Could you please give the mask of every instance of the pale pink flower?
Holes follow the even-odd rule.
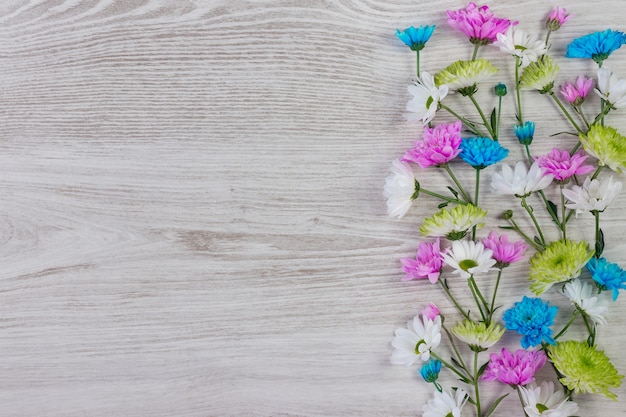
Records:
[[[508,19],[497,18],[489,9],[486,5],[479,7],[474,2],[470,2],[465,9],[460,9],[455,11],[451,10],[447,11],[448,18],[447,22],[453,28],[465,34],[473,44],[483,45],[494,42],[497,38],[497,34],[503,33],[512,25],[518,24]]]
[[[571,14],[567,14],[567,9],[556,6],[553,10],[549,15],[546,24],[548,28],[554,31],[558,30],[561,26],[567,22],[572,16]]]
[[[581,75],[577,77],[575,84],[567,82],[562,86],[560,91],[566,101],[575,106],[578,106],[582,104],[593,86],[594,82],[593,78],[587,78]]]
[[[554,176],[554,180],[558,182],[565,182],[574,175],[584,175],[594,170],[594,167],[590,165],[583,165],[588,156],[580,152],[572,155],[566,150],[561,150],[554,148],[551,152],[546,155],[536,157],[535,160],[538,164],[546,173]]]
[[[418,245],[418,249],[416,254],[416,258],[406,258],[400,259],[406,276],[401,280],[405,281],[423,278],[428,278],[431,283],[437,283],[443,264],[443,255],[440,246],[440,240],[438,237],[434,243],[423,242]]]
[[[522,241],[512,242],[508,242],[508,236],[504,235],[499,236],[493,231],[491,231],[488,236],[482,240],[483,245],[487,248],[492,250],[492,256],[497,262],[496,266],[500,267],[505,267],[522,259],[527,246]]]
[[[525,385],[534,381],[534,375],[545,363],[547,358],[543,351],[529,351],[520,349],[512,353],[505,348],[503,348],[500,355],[492,352],[489,363],[482,377],[483,380],[492,381],[496,380],[509,385]]]
[[[429,303],[422,311],[422,316],[434,321],[440,314],[440,311],[437,306],[433,303]]]
[[[406,151],[401,161],[417,163],[422,169],[433,165],[443,165],[456,157],[461,152],[460,145],[462,140],[461,135],[461,131],[462,125],[461,120],[451,124],[442,124],[433,128],[425,127],[423,136],[423,140],[414,142],[414,147]]]

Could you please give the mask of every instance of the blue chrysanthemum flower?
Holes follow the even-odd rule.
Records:
[[[412,26],[404,30],[405,31],[396,30],[396,36],[414,51],[419,51],[424,48],[425,44],[430,38],[435,28],[435,24],[431,26],[425,25],[416,29],[416,28]]]
[[[515,125],[514,128],[515,135],[520,143],[524,145],[531,145],[534,135],[535,126],[534,122],[527,121],[522,125]]]
[[[544,342],[551,344],[556,343],[552,336],[552,331],[549,327],[554,323],[554,319],[558,309],[558,306],[549,306],[549,302],[544,302],[539,298],[531,298],[524,296],[522,302],[516,302],[514,306],[505,311],[503,318],[505,325],[508,330],[514,330],[523,336],[521,340],[521,346],[526,349],[530,347],[538,345]]]
[[[602,32],[595,32],[573,40],[567,47],[566,57],[571,58],[591,58],[601,66],[603,60],[607,59],[612,52],[620,48],[626,41],[626,35],[622,32],[608,29]]]
[[[604,290],[612,290],[613,300],[617,299],[619,293],[619,289],[626,289],[626,272],[617,264],[608,262],[605,258],[597,258],[593,257],[586,265],[587,269],[591,272],[593,280]]]
[[[420,374],[425,381],[429,383],[434,383],[438,378],[438,376],[441,370],[442,365],[440,361],[433,358],[430,358],[422,367],[420,370]]]
[[[461,151],[459,155],[464,161],[478,169],[482,169],[488,166],[496,163],[502,160],[508,156],[509,151],[500,145],[499,142],[483,137],[473,137],[469,138],[463,138],[460,147]]]

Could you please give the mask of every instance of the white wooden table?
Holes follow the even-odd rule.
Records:
[[[422,68],[434,72],[471,52],[468,42],[445,23],[445,10],[463,7],[466,2],[355,1],[95,0],[5,0],[0,3],[0,260],[0,416],[360,416],[416,416],[432,390],[411,370],[389,364],[393,331],[434,299],[451,318],[455,312],[438,287],[421,282],[401,282],[400,258],[413,255],[420,240],[417,230],[421,218],[435,207],[435,201],[424,199],[400,222],[387,218],[382,188],[391,163],[420,135],[420,129],[404,122],[403,114],[414,69],[414,55],[395,38],[395,28],[436,23],[437,29],[422,57]],[[564,47],[572,38],[607,28],[626,30],[626,3],[616,0],[589,2],[576,0],[561,4],[577,16],[551,38],[562,70],[559,82],[593,71],[593,62],[563,59]],[[548,136],[568,127],[548,99],[533,94],[526,115],[537,123],[536,150],[550,150],[559,139]],[[626,313],[622,294],[600,334],[601,345],[623,374]],[[489,4],[499,16],[517,19],[528,32],[539,32],[552,5],[535,0]],[[626,267],[623,208],[626,194],[605,214],[609,257]],[[626,416],[626,388],[621,387],[617,403],[594,396],[581,396],[581,416]],[[523,265],[501,286],[506,303],[528,293]],[[625,78],[626,49],[617,51],[607,63]],[[504,402],[498,415],[522,415],[514,394]],[[626,133],[624,110],[609,116],[612,125]],[[510,61],[493,47],[484,54],[511,69]],[[495,196],[484,192],[485,207],[503,208]],[[438,186],[443,177],[428,171],[424,182]],[[512,160],[522,156],[509,129]],[[583,238],[592,239],[592,219],[586,217]],[[508,95],[506,123],[512,124],[513,100]]]

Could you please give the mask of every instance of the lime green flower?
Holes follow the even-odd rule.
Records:
[[[549,347],[548,354],[556,369],[563,375],[559,380],[565,386],[576,393],[600,393],[615,401],[617,397],[609,388],[619,388],[624,376],[619,374],[603,351],[599,350],[594,346],[590,346],[585,342],[570,340]]]
[[[420,228],[421,234],[425,236],[445,236],[451,240],[458,240],[464,237],[469,229],[475,226],[480,227],[484,225],[481,221],[486,217],[487,211],[470,204],[459,205],[450,210],[443,208],[430,217],[424,219],[423,225]]]
[[[500,340],[506,329],[493,321],[488,327],[484,322],[476,323],[470,320],[465,320],[458,323],[450,330],[460,340],[468,344],[473,351],[478,352],[486,350]]]
[[[622,136],[617,130],[611,127],[593,124],[586,135],[580,135],[579,138],[586,152],[598,159],[598,164],[602,166],[607,166],[614,171],[621,173],[623,168],[626,168],[626,137]]]
[[[546,55],[543,56],[543,57],[532,63],[524,69],[520,79],[520,87],[524,89],[533,89],[538,91],[543,94],[550,92],[553,89],[554,81],[559,70],[558,66],[553,59]]]
[[[497,72],[497,68],[493,67],[490,61],[483,59],[478,59],[471,61],[458,60],[436,74],[434,78],[436,86],[448,85],[449,89],[454,90],[465,96],[470,95],[475,93],[477,89],[477,84],[486,80]]]
[[[532,281],[530,288],[535,294],[540,295],[548,289],[554,284],[572,279],[577,277],[581,274],[581,270],[593,255],[594,251],[590,251],[586,242],[576,242],[569,240],[558,240],[550,243],[543,252],[538,252],[531,258],[530,263],[529,280]]]

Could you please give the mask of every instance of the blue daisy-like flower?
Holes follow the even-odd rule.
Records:
[[[597,283],[600,288],[604,290],[612,290],[613,300],[615,301],[619,294],[619,289],[626,289],[626,272],[617,264],[609,262],[604,258],[597,258],[593,257],[586,265],[587,269],[591,272],[593,280]]]
[[[463,138],[460,147],[461,151],[459,155],[465,162],[478,169],[482,169],[488,166],[496,163],[502,160],[508,156],[509,150],[503,147],[496,141],[483,137],[472,137],[468,138]]]
[[[430,358],[422,367],[420,370],[420,374],[425,381],[429,383],[434,383],[438,378],[438,376],[441,370],[442,365],[440,361],[433,358]]]
[[[556,343],[552,336],[552,330],[548,327],[554,324],[554,319],[558,310],[558,306],[550,306],[548,301],[544,303],[540,298],[531,298],[524,296],[521,302],[516,302],[514,306],[505,311],[503,318],[507,329],[516,331],[523,336],[521,340],[521,346],[526,349],[540,344],[544,342],[551,344]]]
[[[412,26],[402,31],[396,29],[396,36],[414,51],[419,51],[424,48],[425,45],[430,38],[435,28],[435,24],[431,26],[425,25],[417,28]]]
[[[530,121],[526,121],[523,125],[515,125],[514,128],[515,135],[520,143],[524,145],[530,145],[532,142],[534,136],[535,126],[534,122]]]
[[[595,32],[575,39],[567,46],[566,57],[571,58],[591,58],[601,66],[602,62],[609,57],[611,53],[620,48],[626,41],[626,35],[622,32],[608,29],[601,32]]]

